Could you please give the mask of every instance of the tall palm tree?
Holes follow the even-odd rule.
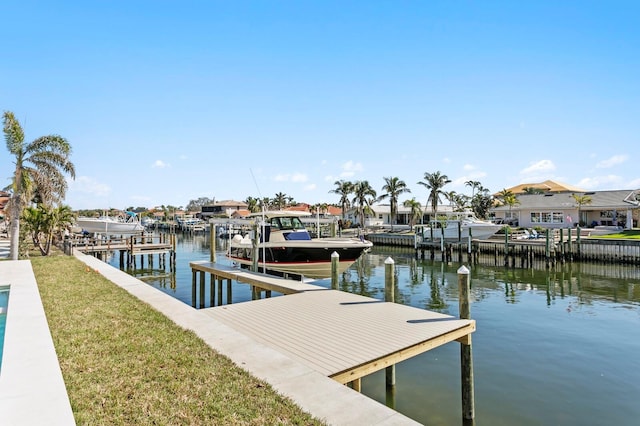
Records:
[[[288,196],[285,194],[281,192],[275,194],[275,196],[273,200],[274,205],[280,210],[284,209],[287,205]]]
[[[382,190],[387,192],[380,195],[379,200],[389,198],[390,204],[390,219],[392,227],[396,222],[398,203],[398,197],[403,193],[409,193],[411,192],[404,181],[401,180],[397,177],[384,177],[385,184],[382,188]]]
[[[12,112],[6,111],[3,116],[3,129],[8,151],[15,156],[15,169],[11,184],[9,188],[11,193],[10,203],[11,237],[10,256],[12,260],[18,260],[18,253],[20,229],[20,218],[24,209],[31,201],[37,190],[41,203],[49,206],[64,199],[67,187],[66,174],[75,180],[75,168],[69,157],[72,151],[71,146],[66,139],[58,135],[49,135],[40,137],[29,143],[25,143],[23,130]]]
[[[504,189],[499,193],[499,197],[504,204],[509,206],[509,217],[512,218],[512,208],[515,206],[520,204],[520,201],[514,193],[508,190]]]
[[[429,190],[430,190],[428,199],[431,203],[433,216],[435,218],[437,211],[437,206],[440,201],[440,197],[443,193],[442,188],[447,184],[451,182],[447,175],[440,174],[440,170],[433,173],[428,173],[428,172],[424,174],[424,180],[417,183],[424,186]]]
[[[477,181],[470,180],[465,182],[465,185],[471,187],[472,191],[472,193],[471,197],[473,198],[475,194],[475,191],[480,189],[482,186],[481,182]]]
[[[582,220],[581,213],[581,209],[583,205],[586,205],[591,204],[592,200],[591,196],[585,195],[580,195],[573,193],[572,196],[574,199],[578,207],[578,221],[581,226],[584,225],[584,221]]]
[[[328,192],[333,193],[340,195],[340,203],[342,211],[342,220],[345,221],[346,217],[346,211],[351,205],[349,197],[353,192],[354,185],[352,182],[341,180],[334,182],[334,184],[337,187],[334,189]]]
[[[422,207],[420,202],[413,197],[412,199],[403,201],[403,206],[410,208],[410,228],[413,229],[413,226],[416,224],[417,220],[421,218],[422,214]]]
[[[353,191],[354,197],[352,201],[353,205],[356,207],[360,221],[360,226],[364,227],[364,217],[366,212],[370,210],[371,205],[373,201],[375,201],[376,196],[376,192],[371,186],[368,181],[358,181],[354,183],[353,187]]]

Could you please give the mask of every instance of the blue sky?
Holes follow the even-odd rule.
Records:
[[[590,190],[639,188],[640,92],[640,2],[630,1],[185,1],[76,1],[38,2],[23,0],[2,5],[0,80],[0,109],[15,112],[29,141],[46,134],[60,134],[71,142],[77,175],[70,185],[66,201],[74,209],[165,205],[186,206],[190,200],[206,197],[218,200],[272,197],[280,191],[303,203],[337,203],[335,180],[366,180],[381,194],[385,177],[399,177],[413,191],[405,196],[426,203],[427,189],[417,184],[427,172],[441,171],[453,181],[444,189],[471,194],[463,182],[476,179],[493,193],[517,184],[552,179]],[[0,170],[8,183],[14,167],[6,149],[0,149]]]

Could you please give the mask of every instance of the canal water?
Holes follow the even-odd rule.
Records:
[[[473,335],[476,425],[638,425],[640,421],[640,270],[636,267],[614,265],[578,264],[557,265],[550,269],[524,269],[464,264],[471,269],[471,317],[477,321],[477,330]],[[384,371],[362,379],[362,392],[425,425],[461,425],[460,347],[459,343],[450,343],[396,365],[396,391],[386,392]],[[375,247],[340,277],[340,289],[379,299],[384,299],[384,262],[389,256],[395,261],[397,278],[396,302],[458,316],[457,270],[462,264],[416,259],[412,249]],[[189,262],[209,259],[209,237],[202,235],[178,235],[176,271],[168,274],[149,268],[130,272],[163,291],[190,305],[194,305]],[[248,285],[233,283],[233,304],[250,300],[251,295]],[[225,240],[218,240],[218,262],[224,262]],[[114,257],[109,262],[119,268],[118,259]],[[315,283],[329,287],[329,279]]]

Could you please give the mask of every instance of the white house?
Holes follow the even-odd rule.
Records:
[[[504,205],[490,209],[490,214],[494,215],[496,219],[501,219],[507,221],[511,219],[516,220],[519,226],[524,227],[567,228],[575,226],[579,223],[584,226],[605,225],[621,226],[628,230],[638,224],[638,212],[640,208],[640,189],[630,190],[597,191],[577,193],[576,195],[589,197],[591,202],[579,206],[571,192],[535,194],[517,194],[518,204],[512,206]]]

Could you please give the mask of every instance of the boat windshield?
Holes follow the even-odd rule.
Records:
[[[272,229],[291,230],[305,229],[305,227],[301,221],[298,217],[275,217],[271,218],[270,222]]]

